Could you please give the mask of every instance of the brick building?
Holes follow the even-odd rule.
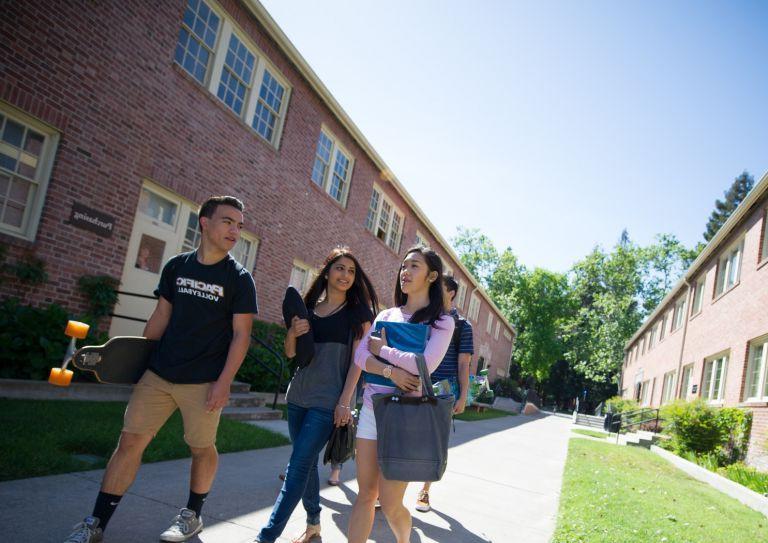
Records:
[[[753,410],[753,423],[748,462],[768,469],[768,287],[768,173],[757,184],[687,271],[627,344],[620,386],[622,397],[638,399],[642,405],[656,407],[678,398],[702,398],[717,406],[737,406]]]
[[[75,317],[86,307],[76,285],[82,275],[106,274],[120,279],[123,291],[150,293],[165,259],[197,245],[196,204],[212,194],[230,193],[246,202],[246,224],[242,239],[233,252],[254,274],[262,311],[259,318],[277,322],[283,290],[289,283],[304,288],[332,246],[349,245],[360,259],[386,306],[390,306],[398,267],[405,250],[419,241],[436,249],[460,284],[458,306],[475,326],[475,351],[494,377],[507,374],[515,330],[456,258],[454,252],[265,10],[256,0],[179,0],[171,2],[49,2],[32,0],[6,3],[0,16],[0,239],[10,263],[33,256],[44,260],[50,281],[33,289],[6,276],[0,287],[0,297],[17,296],[34,306],[54,302],[65,305]],[[146,319],[155,302],[121,295],[115,314]],[[143,324],[115,316],[111,322],[111,334],[139,334]]]

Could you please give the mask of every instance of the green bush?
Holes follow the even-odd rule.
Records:
[[[723,458],[725,464],[732,464],[744,460],[746,457],[751,430],[752,418],[752,412],[734,407],[722,408],[717,410],[718,418],[724,438],[724,443],[721,444],[721,451]]]
[[[639,409],[639,406],[636,400],[632,399],[626,399],[619,396],[615,396],[606,401],[606,411],[614,413],[623,413],[633,411]]]
[[[499,397],[510,398],[518,402],[521,402],[523,398],[523,392],[516,381],[510,378],[506,378],[504,379],[498,379],[493,383],[492,388],[495,396]]]
[[[664,420],[664,433],[671,436],[670,448],[678,454],[692,452],[698,455],[709,453],[713,453],[723,444],[725,436],[716,409],[699,399],[691,402],[679,400],[667,405],[662,408],[661,415]]]
[[[38,308],[22,305],[18,299],[8,298],[0,302],[0,354],[2,361],[0,368],[0,377],[5,378],[30,379],[43,380],[47,379],[51,367],[61,366],[70,339],[64,333],[67,322],[71,317],[64,308],[56,304]],[[86,340],[78,340],[78,346],[103,343],[106,339],[106,334],[98,332],[92,325]],[[84,374],[76,371],[75,375],[80,379],[91,380],[90,374]],[[89,317],[76,317],[87,324],[93,324],[93,319]]]
[[[254,391],[274,391],[277,386],[278,378],[262,366],[256,360],[262,361],[275,370],[279,368],[280,362],[274,355],[256,341],[252,341],[248,354],[237,375],[238,380],[249,383]],[[253,326],[252,334],[271,346],[272,350],[284,360],[283,346],[286,330],[281,325],[255,320]],[[281,392],[285,391],[295,366],[286,360],[283,371],[281,387]]]
[[[105,275],[101,275],[93,276],[88,275],[82,276],[78,279],[78,288],[88,302],[91,313],[96,319],[109,315],[112,311],[115,304],[117,303],[118,295],[116,291],[119,286],[120,282],[117,278]]]

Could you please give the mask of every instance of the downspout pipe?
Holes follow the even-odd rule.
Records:
[[[691,286],[688,277],[684,277],[684,282],[687,288],[686,303],[684,321],[684,325],[681,344],[676,377],[675,392],[676,390],[675,398],[679,397],[681,380],[681,371],[683,360],[685,344],[690,312],[692,308],[692,299]],[[663,375],[662,377],[662,392],[663,390]]]

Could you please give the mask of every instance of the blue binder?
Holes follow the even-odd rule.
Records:
[[[429,331],[429,327],[423,324],[398,322],[378,321],[374,329],[378,332],[385,328],[388,345],[401,351],[421,354],[425,350],[428,339]],[[367,372],[363,372],[366,383],[387,386],[396,388],[394,382],[380,375]],[[389,363],[380,357],[376,357],[382,362]]]

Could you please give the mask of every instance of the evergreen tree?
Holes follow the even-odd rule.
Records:
[[[754,185],[754,178],[745,170],[740,176],[735,179],[731,186],[724,194],[725,200],[716,200],[715,205],[715,209],[710,216],[703,237],[708,242],[712,239],[737,207],[746,197]]]

